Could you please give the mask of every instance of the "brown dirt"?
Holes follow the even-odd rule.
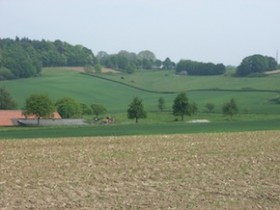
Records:
[[[279,209],[280,203],[280,130],[271,132],[257,132],[213,134],[175,135],[147,136],[112,137],[72,138],[25,140],[0,140],[0,210],[27,209],[46,209],[50,210],[65,209],[221,209]]]

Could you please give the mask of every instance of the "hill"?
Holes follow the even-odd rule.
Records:
[[[6,81],[2,81],[0,85],[6,87],[19,105],[19,109],[23,107],[25,98],[31,94],[40,92],[47,93],[55,100],[63,96],[71,96],[85,104],[100,103],[107,107],[110,113],[120,113],[126,112],[128,105],[134,96],[138,96],[143,99],[144,104],[146,111],[158,111],[157,105],[159,97],[165,98],[167,110],[170,110],[176,94],[182,91],[186,91],[190,100],[197,103],[200,112],[206,112],[205,104],[209,102],[214,103],[216,107],[214,112],[220,113],[221,107],[223,103],[231,98],[235,98],[240,108],[241,112],[247,112],[261,114],[280,114],[279,105],[268,102],[279,95],[279,83],[280,75],[272,75],[264,77],[252,78],[237,78],[229,76],[180,76],[171,71],[139,71],[132,74],[116,74],[110,73],[101,75],[104,79],[81,74],[80,72],[58,68],[44,68],[40,77]],[[169,94],[165,92],[174,92]]]

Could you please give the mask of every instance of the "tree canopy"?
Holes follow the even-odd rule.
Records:
[[[254,74],[260,74],[266,71],[270,71],[278,69],[277,68],[277,64],[276,60],[272,57],[271,57],[260,55],[256,54],[258,55],[255,55],[249,56],[243,59],[241,63],[237,68],[236,73],[237,76],[246,76]]]
[[[30,115],[32,114],[36,116],[37,118],[38,124],[38,126],[40,122],[40,118],[45,117],[51,117],[51,116],[55,110],[55,106],[54,106],[53,102],[47,94],[33,94],[26,98],[25,105],[25,109],[24,114],[26,115]]]
[[[130,119],[135,119],[135,122],[138,123],[138,119],[142,118],[146,118],[146,116],[147,116],[141,99],[137,97],[135,97],[129,106],[129,107],[127,111],[129,120]]]
[[[95,116],[97,120],[99,116],[99,115],[104,114],[108,111],[107,110],[103,105],[99,104],[93,104],[90,106],[92,110],[92,112]]]
[[[235,99],[232,98],[229,102],[226,102],[223,106],[222,111],[225,116],[227,116],[227,115],[231,117],[232,119],[233,115],[234,115],[238,113],[238,107],[236,103]]]
[[[59,99],[58,99],[55,104],[56,108],[58,112],[62,118],[72,118],[75,116],[79,116],[81,113],[82,112],[80,103],[78,102],[74,99],[70,97],[63,97]]]
[[[16,38],[15,40],[11,39],[0,39],[0,80],[23,78],[34,76],[40,74],[42,67],[63,66],[78,66],[93,65],[97,63],[97,60],[91,50],[80,45],[73,45],[57,40],[53,42],[44,40],[39,41],[37,40],[31,40],[27,38],[21,38],[23,39]]]
[[[3,110],[13,109],[16,108],[17,104],[16,103],[13,99],[10,94],[4,87],[0,87],[0,109]]]
[[[176,116],[181,116],[181,120],[184,120],[184,116],[186,115],[190,116],[195,113],[197,112],[197,107],[195,103],[191,104],[188,99],[186,95],[186,93],[179,93],[176,97],[175,99],[172,107],[173,111],[173,115]]]
[[[181,60],[176,66],[176,73],[182,74],[195,75],[220,75],[225,73],[225,66],[222,64],[205,63],[188,60]]]

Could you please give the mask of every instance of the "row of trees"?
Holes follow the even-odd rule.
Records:
[[[74,99],[70,97],[63,97],[59,99],[54,103],[50,97],[46,94],[32,94],[27,98],[25,103],[24,114],[27,116],[32,114],[36,116],[38,120],[38,124],[39,126],[40,119],[43,117],[51,117],[52,113],[56,111],[59,113],[62,118],[67,119],[76,117],[80,117],[82,115],[95,115],[95,118],[98,118],[100,114],[105,114],[107,111],[105,107],[100,104],[92,104],[89,106],[80,103]]]
[[[219,75],[224,74],[226,69],[224,65],[223,64],[219,64],[207,63],[199,62],[188,60],[181,60],[176,66],[176,73],[180,74],[195,75]]]
[[[11,39],[0,39],[0,80],[23,78],[31,77],[40,74],[42,67],[61,66],[77,66],[94,65],[98,62],[96,58],[90,49],[86,48],[81,45],[73,45],[57,40],[53,42],[44,40],[39,41],[37,40],[31,40],[27,38],[21,38],[23,39],[16,38],[15,40]]]
[[[137,54],[135,53],[123,50],[115,54],[107,54],[106,52],[102,51],[98,53],[96,57],[100,64],[108,68],[110,68],[121,71],[129,73],[133,73],[136,70],[142,69],[146,70],[155,69],[161,69],[170,70],[175,69],[176,64],[169,59],[171,58],[167,58],[163,61],[157,59],[154,53],[148,50],[142,51]]]
[[[36,116],[39,124],[41,117],[51,117],[51,115],[54,111],[58,111],[62,118],[69,118],[78,117],[81,115],[95,115],[95,118],[98,119],[99,115],[104,114],[107,112],[106,108],[100,104],[92,104],[89,106],[80,103],[74,99],[70,97],[63,97],[59,99],[54,103],[52,99],[46,94],[32,94],[26,99],[25,104],[24,112],[23,113],[27,116],[32,114]],[[174,100],[172,111],[174,116],[180,116],[182,121],[186,115],[190,116],[197,113],[198,109],[196,103],[191,103],[187,97],[185,93],[179,93]],[[143,103],[141,99],[136,96],[129,105],[127,112],[129,119],[135,119],[137,124],[140,118],[146,118],[147,116]],[[0,109],[12,109],[16,107],[16,104],[6,89],[1,87],[0,90]],[[238,108],[234,99],[232,99],[223,105],[223,113],[231,117],[238,112]],[[158,107],[161,112],[165,109],[165,101],[161,96],[158,101]],[[210,113],[214,108],[214,104],[208,103],[206,106]]]
[[[196,103],[191,103],[186,95],[186,93],[179,93],[174,100],[172,108],[172,112],[174,116],[178,116],[181,117],[182,122],[183,121],[185,116],[190,116],[196,114],[198,110]],[[135,97],[129,106],[128,110],[127,111],[129,120],[130,119],[134,119],[137,124],[140,118],[146,118],[147,116],[143,103],[141,99],[137,97]],[[232,97],[232,99],[224,104],[222,108],[222,111],[225,116],[230,116],[232,119],[233,115],[234,115],[238,113],[238,107],[234,99]],[[161,97],[158,101],[158,108],[162,111],[165,107],[164,103],[165,103],[163,98]],[[211,103],[207,103],[206,106],[210,112],[214,109],[214,105]]]

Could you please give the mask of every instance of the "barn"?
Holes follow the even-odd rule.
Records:
[[[35,120],[36,118],[36,116],[32,115],[30,115],[26,117],[23,115],[22,110],[0,110],[0,126],[15,126],[20,124],[18,123],[22,120]],[[52,119],[61,119],[61,117],[58,112],[54,112],[51,118]]]

